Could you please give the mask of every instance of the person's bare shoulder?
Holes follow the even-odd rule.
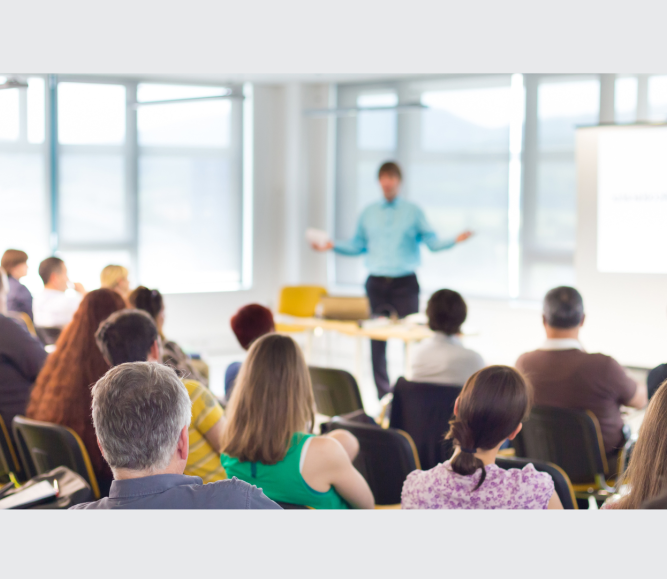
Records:
[[[349,463],[349,458],[342,445],[336,439],[326,436],[317,436],[312,438],[306,459],[312,469],[318,469],[335,470]]]

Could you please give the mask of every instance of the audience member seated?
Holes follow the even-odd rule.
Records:
[[[0,414],[11,436],[11,426],[14,416],[25,414],[26,408],[34,382],[45,361],[47,355],[42,345],[28,333],[26,329],[10,318],[6,317],[6,297],[9,284],[6,274],[0,268]]]
[[[275,331],[275,327],[272,312],[267,308],[259,304],[249,304],[239,309],[230,320],[231,327],[239,343],[244,350],[248,350],[251,344],[258,338],[268,333]],[[230,399],[233,386],[241,366],[241,362],[232,362],[227,368],[225,376],[225,396],[228,401]]]
[[[101,378],[109,368],[96,344],[94,335],[101,322],[115,312],[124,308],[126,304],[118,294],[108,289],[98,289],[87,294],[83,299],[71,322],[63,331],[57,341],[55,351],[49,355],[32,391],[26,415],[33,419],[60,424],[72,428],[81,438],[87,450],[103,494],[107,494],[112,478],[108,465],[104,462],[97,443],[91,419],[91,385]]]
[[[27,274],[28,268],[27,262],[28,256],[24,251],[13,249],[8,249],[4,253],[0,262],[0,267],[7,273],[9,284],[9,289],[7,301],[7,307],[8,311],[17,312],[23,312],[33,319],[33,308],[32,304],[33,300],[31,293],[19,280]]]
[[[41,262],[39,268],[39,274],[45,286],[43,291],[35,297],[33,305],[34,317],[34,322],[36,326],[52,328],[63,328],[69,323],[77,310],[82,299],[86,292],[83,286],[79,283],[74,283],[73,287],[76,293],[71,294],[67,292],[69,280],[66,266],[62,259],[55,257],[49,257]]]
[[[667,378],[667,364],[662,363],[648,373],[647,380],[647,390],[648,398],[650,401],[657,390]]]
[[[657,498],[667,490],[667,387],[663,384],[657,390],[649,404],[642,422],[638,438],[632,451],[626,472],[619,479],[626,487],[623,491],[621,497],[613,496],[606,501],[602,507],[606,509],[641,509],[645,502]]]
[[[92,389],[92,421],[103,456],[111,468],[114,477],[108,497],[95,502],[76,505],[72,509],[279,509],[280,507],[266,497],[261,490],[237,479],[219,481],[204,485],[199,477],[183,475],[188,456],[188,431],[191,418],[191,404],[186,390],[173,369],[156,363],[138,362],[122,364],[110,370]]]
[[[163,348],[163,362],[179,371],[182,377],[195,379],[208,388],[208,378],[196,368],[189,356],[175,342],[166,340],[163,333],[163,328],[165,320],[165,310],[162,296],[158,290],[151,290],[143,286],[139,286],[129,295],[129,302],[132,307],[143,310],[150,314],[156,324]]]
[[[625,442],[620,405],[642,408],[648,403],[646,387],[638,384],[627,376],[620,364],[611,357],[598,353],[586,353],[579,341],[579,332],[584,322],[585,317],[582,297],[576,289],[569,287],[559,287],[549,291],[546,295],[543,306],[543,321],[547,338],[539,350],[521,355],[516,363],[517,370],[522,371],[533,386],[536,405],[593,411],[599,421],[610,471],[615,473],[618,451]]]
[[[427,471],[416,470],[407,477],[402,490],[402,509],[560,509],[562,505],[555,491],[553,481],[548,474],[538,472],[531,463],[520,469],[503,470],[495,464],[497,453],[505,440],[512,440],[522,428],[522,420],[529,414],[531,393],[529,385],[517,371],[507,366],[490,366],[472,375],[465,384],[455,404],[454,413],[446,438],[453,440],[455,451],[451,459]]]
[[[188,392],[192,405],[192,417],[189,427],[189,452],[184,474],[191,476],[198,476],[206,483],[227,478],[225,472],[220,463],[220,442],[224,421],[222,408],[211,392],[196,381],[184,379],[183,382]],[[98,346],[106,361],[113,367],[124,363],[144,361],[162,362],[157,328],[149,314],[141,310],[123,310],[113,314],[101,324],[95,336]]]
[[[130,288],[128,276],[128,270],[124,266],[118,265],[107,265],[102,271],[100,276],[101,288],[107,288],[116,291],[129,304],[128,300],[130,293]]]
[[[374,498],[367,483],[351,462],[359,451],[358,440],[347,431],[337,430],[325,436],[310,435],[314,422],[314,398],[309,373],[300,349],[290,337],[271,333],[256,340],[250,348],[247,358],[243,364],[227,409],[228,422],[223,432],[222,447],[222,463],[228,476],[234,476],[260,487],[268,497],[275,501],[307,506],[318,509],[374,508]]]
[[[478,353],[463,346],[460,339],[461,327],[467,316],[467,306],[460,294],[451,290],[443,289],[434,293],[429,300],[426,311],[431,329],[435,332],[434,336],[423,341],[415,347],[412,368],[412,380],[416,382],[427,382],[462,386],[472,374],[484,367],[484,361]]]

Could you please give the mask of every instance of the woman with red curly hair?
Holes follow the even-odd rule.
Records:
[[[92,399],[91,388],[110,368],[96,345],[94,335],[101,322],[113,313],[126,307],[123,298],[112,289],[100,289],[88,293],[83,299],[71,322],[66,326],[56,343],[56,349],[48,358],[35,383],[26,412],[28,418],[59,424],[73,429],[81,438],[89,454],[103,496],[107,495],[112,479],[112,474],[99,449],[92,421],[91,408]]]

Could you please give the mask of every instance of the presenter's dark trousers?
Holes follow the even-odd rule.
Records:
[[[372,314],[389,316],[395,314],[401,318],[419,311],[419,285],[415,273],[407,276],[393,277],[369,276],[366,283],[366,290]],[[371,340],[372,367],[379,398],[391,391],[387,370],[386,353],[386,341]]]

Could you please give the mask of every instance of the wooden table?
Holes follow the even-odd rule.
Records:
[[[362,339],[368,338],[373,340],[386,341],[390,339],[397,339],[403,341],[405,352],[405,377],[410,380],[411,374],[412,345],[416,342],[420,341],[433,335],[433,331],[426,326],[403,320],[393,322],[389,320],[385,322],[376,320],[369,321],[366,327],[355,321],[331,320],[312,317],[304,318],[275,314],[276,331],[287,333],[297,331],[306,331],[305,360],[310,361],[312,346],[312,335],[327,331],[332,331],[355,338],[357,342],[355,365],[355,378],[359,381],[362,374]]]

